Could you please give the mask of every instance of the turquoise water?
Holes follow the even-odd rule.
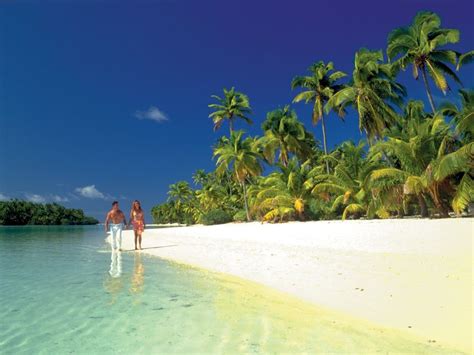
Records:
[[[0,320],[0,354],[62,354],[75,353],[88,354],[121,353],[282,353],[375,352],[422,353],[445,352],[443,348],[406,337],[394,332],[344,320],[305,304],[253,284],[196,269],[184,267],[139,253],[129,252],[113,255],[105,242],[102,227],[0,227]]]

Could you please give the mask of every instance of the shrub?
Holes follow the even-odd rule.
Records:
[[[234,214],[233,219],[236,222],[245,222],[247,221],[246,212],[244,210],[240,210]]]
[[[229,213],[222,210],[219,210],[215,209],[217,210],[212,210],[207,212],[203,214],[201,218],[201,222],[205,225],[210,225],[227,223],[232,221],[232,217]]]

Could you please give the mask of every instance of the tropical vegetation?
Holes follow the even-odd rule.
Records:
[[[8,201],[0,201],[0,225],[91,225],[100,223],[97,219],[84,215],[83,209],[69,209],[56,203],[49,203],[43,204],[20,200],[13,199]]]
[[[197,170],[192,177],[192,182],[180,181],[170,186],[168,201],[153,207],[152,214],[156,223],[200,223],[207,224],[250,221],[272,222],[359,218],[400,218],[405,216],[438,217],[458,216],[468,211],[474,201],[474,90],[462,86],[460,75],[472,61],[474,51],[460,53],[450,46],[459,42],[459,30],[443,28],[439,16],[431,12],[419,12],[410,25],[395,29],[388,35],[386,51],[362,48],[355,53],[353,70],[350,76],[335,69],[333,62],[314,61],[305,76],[295,76],[288,87],[300,90],[293,99],[293,103],[304,102],[312,105],[311,122],[322,129],[322,147],[289,104],[268,112],[262,123],[260,136],[249,136],[242,130],[234,130],[237,120],[252,123],[249,97],[233,88],[224,90],[224,97],[211,96],[217,101],[209,105],[215,131],[226,121],[229,125],[229,135],[218,138],[212,149],[217,168],[213,171]],[[340,131],[344,130],[344,119],[350,111],[358,117],[360,131],[366,136],[359,142],[343,141],[330,150],[327,140],[326,121],[329,115],[341,118]],[[400,81],[400,72],[410,66],[415,80],[422,79],[427,96],[428,110],[423,102],[412,98]],[[445,100],[436,100],[431,88],[432,84],[445,95]]]

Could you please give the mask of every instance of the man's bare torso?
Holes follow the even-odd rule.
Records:
[[[108,216],[112,223],[117,224],[123,223],[125,221],[125,217],[124,213],[120,210],[111,210],[110,212],[109,210]]]

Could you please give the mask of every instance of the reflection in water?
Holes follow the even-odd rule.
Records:
[[[137,252],[134,255],[134,271],[132,276],[131,281],[130,291],[133,293],[140,293],[143,291],[144,277],[144,272],[145,270],[143,264],[141,260],[141,253]]]
[[[119,293],[123,287],[123,281],[121,277],[122,271],[122,259],[121,252],[119,251],[112,250],[110,267],[109,271],[109,275],[104,282],[104,287],[108,293],[112,296],[111,303],[113,305],[116,301]]]
[[[116,250],[112,249],[111,257],[111,261],[109,273],[113,278],[117,278],[121,276],[122,270],[122,261],[121,252]]]

